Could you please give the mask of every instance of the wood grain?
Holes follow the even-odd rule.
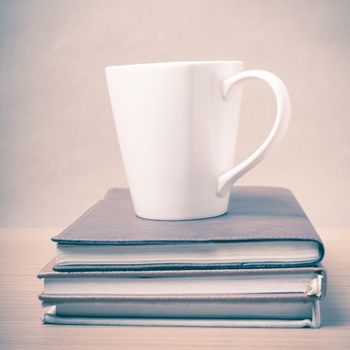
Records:
[[[328,271],[329,281],[327,297],[322,304],[323,327],[317,330],[307,329],[228,329],[133,327],[57,326],[41,324],[40,317],[43,311],[37,298],[42,288],[41,282],[35,278],[39,269],[55,255],[55,246],[49,239],[60,230],[40,229],[1,229],[0,237],[0,349],[117,349],[231,349],[235,348],[254,349],[350,349],[350,229],[327,229],[319,230],[326,246],[326,257],[324,263]]]

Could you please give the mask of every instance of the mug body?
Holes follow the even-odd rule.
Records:
[[[114,66],[106,67],[107,82],[123,161],[136,215],[143,218],[158,220],[183,220],[205,218],[224,214],[228,208],[229,193],[221,197],[217,193],[217,180],[219,176],[233,167],[240,105],[240,89],[235,90],[233,97],[228,101],[223,100],[222,81],[227,78],[243,71],[243,63],[239,61],[215,61],[211,62],[183,62]]]

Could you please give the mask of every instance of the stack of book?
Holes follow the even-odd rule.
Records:
[[[317,233],[292,193],[287,189],[266,187],[235,187],[232,191],[228,214],[209,219],[186,221],[152,221],[135,217],[128,189],[110,189],[104,199],[98,202],[74,223],[53,239],[57,244],[57,257],[37,275],[44,280],[44,291],[39,297],[45,307],[50,307],[43,317],[45,323],[61,324],[194,326],[227,327],[320,327],[320,309],[319,300],[325,295],[326,277],[324,268],[319,264],[324,254],[324,247]]]

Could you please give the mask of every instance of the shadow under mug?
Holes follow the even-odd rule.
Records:
[[[270,148],[277,144],[284,134],[288,125],[290,114],[290,101],[287,89],[281,80],[270,72],[258,70],[243,71],[243,61],[201,61],[199,62],[177,62],[128,65],[106,67],[107,83],[124,166],[136,215],[143,218],[157,220],[182,220],[206,218],[224,214],[228,209],[229,194],[233,183],[262,160]],[[270,86],[276,99],[277,112],[272,130],[261,146],[243,162],[233,167],[241,97],[241,81],[251,78],[259,78]]]

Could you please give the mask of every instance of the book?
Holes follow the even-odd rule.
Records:
[[[206,269],[311,266],[320,262],[324,254],[323,243],[298,202],[290,190],[270,187],[236,187],[232,189],[228,213],[218,217],[201,220],[179,221],[155,221],[142,219],[135,216],[128,189],[112,189],[108,191],[103,200],[99,201],[76,221],[53,239],[57,244],[57,254],[55,270],[60,271],[112,270],[195,269]]]
[[[187,270],[115,271],[56,272],[52,269],[54,262],[50,262],[37,276],[44,280],[44,292],[38,296],[44,307],[52,307],[43,315],[44,323],[67,324],[127,325],[142,325],[224,327],[319,327],[320,323],[319,305],[318,300],[324,297],[326,288],[326,273],[322,266],[311,267],[255,269],[205,270]]]
[[[80,315],[69,312],[65,313],[65,310],[75,310],[77,304],[73,305],[69,303],[62,309],[55,307],[51,307],[42,317],[43,322],[47,324],[76,325],[128,326],[143,326],[196,327],[211,327],[230,328],[232,327],[243,328],[320,328],[320,305],[318,300],[298,300],[292,294],[289,298],[282,301],[274,299],[270,301],[258,298],[250,301],[244,301],[240,299],[217,303],[208,303],[207,301],[200,303],[194,300],[182,302],[178,302],[172,303],[172,310],[176,309],[180,312],[188,313],[188,309],[192,310],[195,307],[201,310],[214,309],[225,309],[229,316],[220,318],[212,317],[207,317],[206,313],[201,312],[195,317],[184,317],[184,315],[177,317],[161,317],[162,313],[158,309],[163,305],[155,301],[147,304],[149,309],[153,309],[156,305],[159,314],[155,317],[128,317],[98,316],[87,315],[91,313],[91,307],[95,310],[100,307],[105,310],[113,308],[118,311],[123,306],[128,307],[133,304],[124,303],[118,304],[90,302],[80,304],[80,310],[86,310]],[[166,305],[170,305],[169,301]],[[135,304],[135,308],[139,307]]]
[[[89,295],[100,296],[113,296],[123,300],[127,297],[145,296],[149,297],[156,296],[184,296],[188,295],[202,297],[215,295],[282,294],[288,293],[309,296],[322,297],[325,291],[326,283],[326,273],[322,266],[312,267],[286,268],[247,269],[199,270],[164,270],[142,271],[96,271],[74,272],[57,272],[52,269],[54,263],[52,260],[38,275],[38,279],[44,279],[44,290],[40,297],[42,301],[57,300],[57,295],[68,297],[72,295],[84,296]]]

